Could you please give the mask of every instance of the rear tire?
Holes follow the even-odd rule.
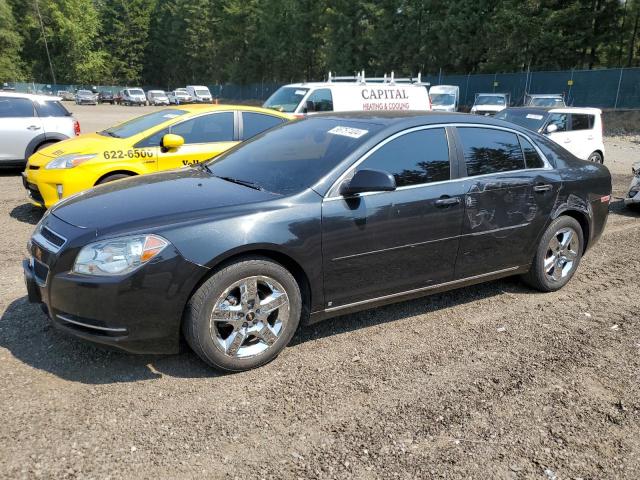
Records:
[[[290,272],[281,265],[267,258],[256,256],[246,258],[222,268],[207,280],[194,294],[188,302],[183,320],[183,332],[186,340],[192,349],[203,361],[217,369],[230,372],[237,372],[259,367],[273,360],[290,341],[298,327],[302,310],[302,300],[299,286]]]
[[[96,185],[100,185],[108,183],[114,181],[122,179],[131,177],[133,175],[125,174],[113,174],[105,177],[100,180],[96,183]]]
[[[584,238],[582,229],[578,221],[568,216],[561,216],[550,224],[541,239],[529,272],[522,277],[525,282],[533,288],[543,292],[550,292],[558,290],[565,286],[573,276],[579,265],[584,247]]]
[[[595,151],[589,156],[588,161],[590,161],[596,163],[603,164],[604,162],[603,157],[601,153],[597,151]]]

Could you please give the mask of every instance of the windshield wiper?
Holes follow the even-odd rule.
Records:
[[[192,168],[197,168],[201,170],[203,170],[211,174],[213,174],[213,173],[210,168],[207,164],[206,162],[200,162],[192,165],[191,164]]]
[[[262,187],[256,183],[251,181],[239,179],[234,178],[225,176],[219,176],[214,174],[212,174],[218,178],[222,179],[229,182],[241,185],[260,191],[265,191],[263,187]]]

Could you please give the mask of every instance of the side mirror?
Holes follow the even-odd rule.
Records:
[[[550,124],[545,128],[546,133],[550,134],[555,132],[558,130],[558,126],[555,124]]]
[[[369,192],[377,192],[392,191],[396,190],[396,183],[394,177],[387,172],[378,170],[364,169],[356,172],[354,176],[349,180],[344,182],[340,187],[339,193],[344,196],[351,196],[362,193]]]
[[[162,138],[160,146],[165,152],[169,150],[178,148],[184,144],[184,138],[178,135],[172,134],[165,134]]]

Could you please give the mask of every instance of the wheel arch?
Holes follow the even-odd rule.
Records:
[[[578,209],[567,208],[561,211],[557,214],[556,218],[563,216],[568,216],[575,219],[580,225],[583,233],[584,244],[583,249],[583,254],[586,252],[590,245],[591,225],[590,218],[588,214]]]
[[[189,300],[193,295],[209,278],[222,269],[229,265],[246,258],[257,257],[263,257],[271,260],[281,265],[291,273],[296,281],[300,289],[302,300],[302,317],[299,325],[307,325],[310,314],[312,302],[312,289],[309,277],[303,267],[291,256],[283,252],[265,247],[254,247],[228,255],[216,262],[211,267],[194,286],[188,296]],[[185,303],[181,324],[184,320],[184,312],[188,306]]]
[[[121,174],[123,174],[131,176],[136,176],[140,174],[132,170],[123,169],[119,169],[117,170],[110,171],[108,172],[103,174],[94,182],[94,186],[98,185],[102,180],[112,175]]]

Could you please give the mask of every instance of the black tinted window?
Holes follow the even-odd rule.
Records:
[[[234,141],[234,116],[233,112],[227,112],[201,116],[170,127],[170,133],[176,134],[182,136],[186,144],[205,143],[229,141]]]
[[[243,138],[246,139],[250,138],[266,130],[283,122],[284,119],[269,115],[259,114],[257,113],[243,112]]]
[[[333,169],[358,147],[381,129],[380,125],[373,123],[336,119],[315,118],[284,124],[245,142],[212,160],[209,165],[214,174],[253,182],[269,191],[282,194],[292,194],[312,185]]]
[[[523,137],[519,137],[520,141],[524,154],[527,168],[544,168],[544,163],[537,151],[534,147],[527,139]]]
[[[360,165],[359,169],[373,169],[386,171],[394,176],[398,187],[441,181],[450,179],[450,169],[448,144],[444,128],[437,128],[412,132],[399,137],[382,146]]]
[[[563,132],[568,130],[568,114],[551,113],[549,117],[548,125],[557,125],[557,132]]]
[[[315,91],[311,94],[307,100],[308,102],[311,101],[314,103],[314,108],[312,111],[320,112],[327,111],[333,111],[333,107],[332,94],[330,89],[320,89]]]
[[[0,97],[0,118],[30,117],[34,116],[33,102],[30,99],[22,98]]]
[[[592,128],[594,123],[593,119],[594,115],[580,114],[572,114],[572,125],[571,130],[588,130]]]
[[[60,117],[69,116],[70,114],[66,109],[60,102],[56,101],[46,101],[42,102],[35,102],[37,112],[40,117]]]
[[[466,127],[458,129],[463,147],[468,177],[499,172],[517,170],[525,168],[525,163],[522,151],[516,134],[504,131],[484,128]]]

